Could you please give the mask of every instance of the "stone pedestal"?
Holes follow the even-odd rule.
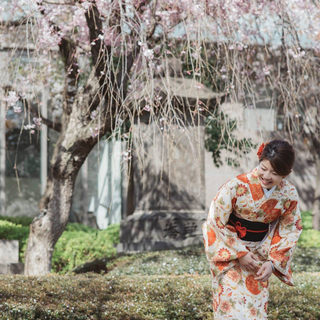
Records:
[[[147,213],[149,212],[134,213],[121,223],[120,243],[117,247],[118,252],[146,251],[170,249],[189,246],[192,245],[199,245],[203,243],[201,226],[205,219],[205,215],[203,211],[197,212],[154,212]]]
[[[24,274],[24,264],[22,263],[0,263],[0,274]]]
[[[120,235],[120,243],[117,248],[119,252],[124,251],[138,251],[167,249],[203,244],[201,226],[207,215],[205,211],[204,160],[204,128],[200,126],[187,126],[182,128],[177,125],[168,126],[161,120],[147,124],[140,123],[138,127],[134,127],[134,136],[133,165],[132,169],[133,173],[134,213],[121,222]]]
[[[0,274],[23,274],[24,272],[24,265],[23,263],[19,263],[19,244],[18,240],[0,240]]]

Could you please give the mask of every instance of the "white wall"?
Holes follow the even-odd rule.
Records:
[[[265,109],[246,109],[240,104],[224,104],[223,109],[229,116],[239,120],[239,128],[235,134],[241,139],[245,136],[251,138],[253,143],[259,144],[257,149],[262,142],[266,142],[274,138],[287,139],[290,143],[290,137],[281,132],[276,133],[273,131],[275,126],[275,115],[273,110]],[[294,184],[298,191],[300,199],[300,205],[302,210],[311,210],[313,202],[315,186],[316,183],[315,178],[316,173],[314,165],[310,162],[311,156],[304,144],[302,139],[294,139],[292,142],[296,152],[296,161],[293,169],[293,173],[288,176],[287,180]],[[251,171],[254,167],[258,165],[258,158],[256,154],[257,150],[252,150],[252,152],[241,159],[239,168],[233,168],[225,164],[219,168],[215,167],[213,162],[211,153],[205,150],[205,166],[206,200],[206,208],[209,208],[211,202],[218,190],[218,188],[228,180],[239,174]],[[228,155],[226,152],[222,152],[223,158]]]

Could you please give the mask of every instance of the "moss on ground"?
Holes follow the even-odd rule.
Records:
[[[52,275],[45,277],[0,276],[0,311],[3,319],[115,319],[119,320],[134,319],[166,319],[170,320],[195,319],[212,319],[211,296],[210,275],[154,275],[142,276],[138,275],[120,276],[98,275],[92,273],[79,275]],[[270,296],[269,319],[306,319],[311,320],[320,318],[320,300],[319,279],[320,273],[300,273],[296,280],[296,287],[286,286],[273,277],[270,286]]]
[[[107,262],[108,274],[117,276],[128,275],[164,275],[162,274],[175,275],[192,274],[196,273],[202,275],[210,274],[209,273],[208,263],[206,259],[203,246],[198,246],[175,250],[146,252],[122,256]],[[294,273],[301,272],[320,272],[320,248],[307,248],[297,247],[292,262],[292,270]]]

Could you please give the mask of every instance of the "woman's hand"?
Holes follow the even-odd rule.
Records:
[[[240,264],[245,270],[254,272],[258,270],[259,268],[259,266],[256,261],[260,261],[258,257],[259,256],[257,256],[251,252],[248,252],[247,254],[239,258],[238,259],[240,263]]]
[[[270,261],[266,261],[261,267],[257,273],[257,275],[260,277],[256,277],[255,280],[262,282],[266,282],[272,274],[273,273],[273,269]]]

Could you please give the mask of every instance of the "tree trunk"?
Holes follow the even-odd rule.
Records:
[[[81,202],[82,200],[81,207],[81,211],[80,215],[81,219],[81,223],[82,223],[87,226],[89,225],[88,210],[88,160],[86,160],[83,165],[81,171],[81,188],[82,186],[81,195]]]
[[[48,179],[45,193],[39,204],[40,215],[33,220],[30,226],[30,231],[27,248],[25,262],[25,275],[44,275],[50,273],[51,269],[51,263],[53,250],[56,243],[63,232],[68,222],[74,190],[75,181],[78,173],[86,158],[96,143],[95,139],[85,140],[80,136],[75,136],[69,133],[75,131],[74,125],[69,125],[67,132],[61,135],[56,145],[51,163],[52,168]]]
[[[76,174],[66,179],[53,179],[52,190],[52,196],[49,203],[47,212],[43,211],[39,216],[34,219],[30,226],[30,231],[26,253],[25,270],[25,275],[44,275],[50,273],[51,269],[51,263],[53,250],[55,245],[65,228],[68,221],[70,209],[72,204],[72,199]]]
[[[0,99],[1,97],[0,104],[0,215],[5,215],[5,207],[6,197],[5,188],[6,166],[6,120],[5,122],[6,115],[5,104],[3,98],[3,92],[1,89],[0,94]]]
[[[317,230],[320,230],[320,155],[316,157],[316,174],[317,172],[316,179],[316,184],[314,200],[313,209],[313,228]]]
[[[44,275],[50,273],[52,256],[55,245],[68,223],[74,190],[75,181],[78,173],[86,158],[98,141],[106,132],[106,127],[104,123],[100,125],[99,135],[92,136],[91,129],[98,127],[98,119],[94,122],[89,121],[87,111],[91,105],[99,90],[99,82],[97,78],[92,78],[86,89],[80,92],[75,100],[67,98],[71,95],[65,93],[66,111],[61,118],[61,127],[60,136],[55,146],[51,162],[51,167],[47,182],[45,193],[39,203],[39,216],[34,219],[31,224],[25,260],[25,275]],[[111,125],[107,128],[111,131]],[[72,111],[69,116],[69,109]],[[68,105],[72,105],[72,109]]]

